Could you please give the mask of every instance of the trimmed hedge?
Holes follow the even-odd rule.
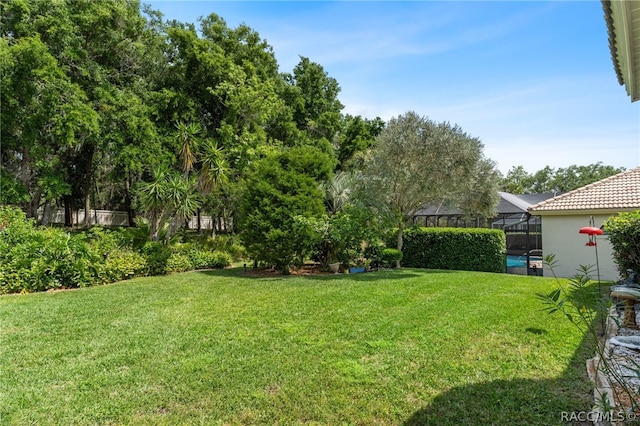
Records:
[[[454,270],[477,271],[504,273],[506,266],[506,240],[504,232],[497,230],[474,228],[426,228],[410,228],[404,232],[403,255],[402,262],[403,266],[420,268]]]

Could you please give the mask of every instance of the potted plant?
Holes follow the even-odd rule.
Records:
[[[368,269],[370,264],[370,260],[360,255],[354,258],[353,258],[351,262],[350,263],[354,265],[349,268],[349,272],[352,273],[362,273],[367,271]]]

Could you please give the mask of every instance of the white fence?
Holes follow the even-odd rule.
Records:
[[[90,225],[118,226],[128,226],[129,224],[127,212],[123,211],[97,210],[90,210]],[[226,230],[230,229],[230,224],[220,218],[213,218],[209,216],[200,215],[200,229],[213,229],[215,224],[217,230]],[[48,223],[53,224],[65,224],[65,214],[64,209],[60,208],[50,209]],[[76,225],[84,225],[85,221],[85,209],[72,211],[72,222]],[[198,229],[198,220],[196,215],[188,223],[188,229]],[[43,218],[43,209],[38,209],[38,219]]]

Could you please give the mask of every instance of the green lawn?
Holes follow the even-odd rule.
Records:
[[[410,269],[366,274],[256,278],[243,275],[240,269],[137,279],[121,283],[78,290],[0,297],[0,423],[5,424],[72,425],[95,424],[393,424],[515,424],[542,425],[561,424],[561,412],[588,410],[592,404],[590,387],[583,363],[593,352],[566,318],[541,312],[535,292],[548,292],[557,286],[548,278],[482,273],[429,271]]]

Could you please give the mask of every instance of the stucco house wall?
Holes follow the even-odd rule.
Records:
[[[581,227],[590,226],[591,215],[577,214],[575,215],[548,215],[542,216],[542,245],[545,255],[554,254],[557,262],[554,268],[555,274],[560,277],[573,277],[580,265],[593,265],[592,279],[597,279],[596,266],[596,247],[584,245],[588,242],[588,235],[578,233]],[[604,281],[618,281],[620,276],[613,258],[613,251],[607,235],[597,236],[597,251],[600,274],[600,279]],[[606,215],[593,215],[594,222],[596,227],[601,227],[610,216]],[[546,264],[544,270],[544,276],[553,276]]]
[[[542,238],[544,255],[555,254],[557,262],[554,272],[560,277],[573,277],[579,265],[596,265],[595,247],[585,245],[589,237],[578,232],[583,227],[591,226],[591,216],[594,221],[593,226],[600,228],[607,219],[620,213],[640,210],[640,167],[637,167],[539,203],[528,208],[530,213],[541,216]],[[621,278],[614,261],[612,247],[606,235],[597,236],[598,261],[600,268],[600,279],[608,281],[617,281]],[[550,275],[551,271],[546,267],[543,275]]]

